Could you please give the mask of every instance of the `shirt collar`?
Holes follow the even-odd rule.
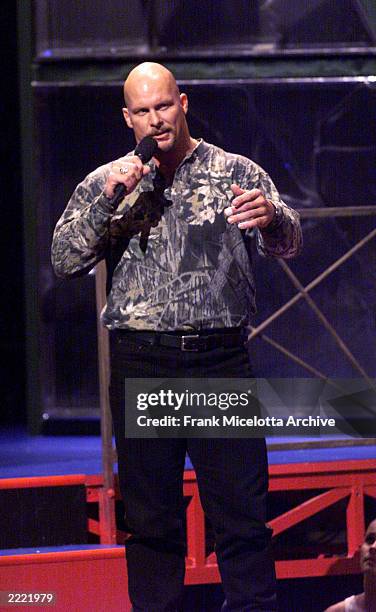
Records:
[[[177,172],[186,162],[194,162],[197,158],[200,162],[205,158],[210,148],[209,144],[205,142],[202,138],[198,138],[196,146],[186,155],[180,163],[176,170]],[[151,182],[154,177],[158,167],[155,162],[153,158],[147,163],[151,168],[152,172],[144,177]]]

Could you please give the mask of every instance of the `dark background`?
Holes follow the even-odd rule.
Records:
[[[1,288],[0,335],[1,368],[0,373],[0,423],[26,423],[25,369],[25,317],[23,255],[23,222],[22,175],[20,145],[20,125],[17,50],[17,33],[16,2],[6,0],[2,2],[0,14],[2,81],[0,101],[0,138],[1,161],[0,183],[1,203],[0,280]]]

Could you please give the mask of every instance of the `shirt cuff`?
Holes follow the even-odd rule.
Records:
[[[273,205],[274,209],[274,215],[272,221],[265,227],[260,230],[264,233],[271,233],[278,229],[282,224],[283,222],[284,216],[282,208],[283,207],[279,205],[270,200],[267,200]]]

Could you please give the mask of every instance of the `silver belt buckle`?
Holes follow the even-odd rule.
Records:
[[[181,336],[181,347],[180,347],[182,351],[195,352],[199,351],[199,349],[197,345],[192,347],[193,346],[189,347],[189,345],[190,341],[199,340],[200,336],[197,334],[195,335],[185,335]]]

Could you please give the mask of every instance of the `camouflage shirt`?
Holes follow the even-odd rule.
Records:
[[[234,197],[230,187],[233,182],[245,189],[258,188],[276,207],[276,215],[267,229],[255,231],[258,249],[262,254],[285,258],[295,256],[301,247],[301,231],[297,213],[284,204],[268,174],[254,162],[244,157],[226,152],[201,140],[196,147],[181,163],[175,173],[172,185],[166,188],[153,160],[149,162],[152,171],[142,179],[134,192],[124,198],[116,210],[102,191],[112,164],[101,166],[88,175],[77,187],[55,229],[52,247],[52,260],[56,275],[66,277],[84,274],[103,258],[107,261],[108,285],[107,304],[102,314],[103,323],[109,328],[144,330],[206,329],[247,325],[255,308],[255,292],[250,245],[251,233],[228,223],[223,212]]]

